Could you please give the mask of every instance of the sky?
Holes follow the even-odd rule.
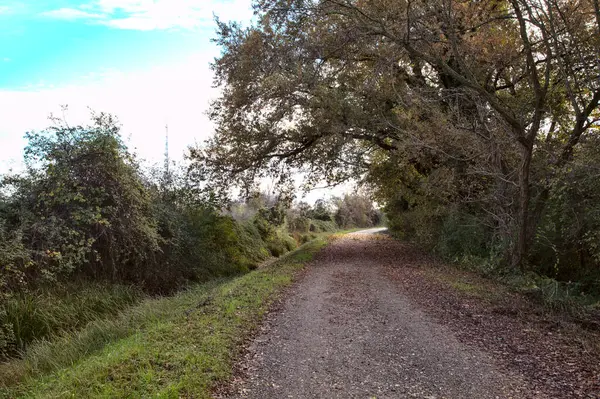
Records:
[[[169,151],[171,159],[181,160],[187,146],[202,142],[212,134],[213,128],[206,114],[210,100],[218,96],[218,90],[213,87],[213,75],[209,65],[221,51],[211,40],[215,35],[215,16],[224,21],[236,21],[248,26],[253,18],[250,0],[0,0],[0,174],[21,169],[25,132],[49,127],[49,114],[63,115],[61,106],[68,105],[68,110],[64,115],[70,124],[84,124],[89,120],[90,110],[108,112],[117,116],[123,125],[122,134],[129,147],[148,165],[163,163],[166,124],[169,128]],[[345,188],[333,190],[316,190],[303,199],[312,202],[322,196],[339,195]]]
[[[234,20],[248,25],[252,18],[251,0],[0,0],[0,171],[4,172],[11,167],[17,169],[22,157],[23,136],[26,131],[43,129],[49,125],[48,116],[52,113],[62,116],[61,105],[68,105],[67,119],[72,125],[89,121],[89,109],[114,113],[123,124],[123,135],[131,148],[150,163],[163,161],[165,125],[169,125],[169,145],[172,158],[180,159],[187,145],[204,141],[213,129],[205,114],[210,99],[219,94],[212,86],[212,73],[208,65],[219,53],[219,49],[209,40],[215,36],[214,15],[223,20]]]

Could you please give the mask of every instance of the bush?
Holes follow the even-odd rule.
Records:
[[[198,205],[186,205],[174,206],[168,203],[162,203],[158,208],[159,231],[164,240],[162,252],[155,265],[161,270],[144,278],[146,289],[151,291],[170,292],[180,287],[188,281],[205,281],[212,278],[245,272],[256,267],[257,264],[268,256],[268,252],[257,228],[250,222],[239,223],[228,216],[221,216],[213,209]],[[151,272],[152,268],[146,267],[147,272]]]
[[[299,216],[289,215],[288,218],[288,228],[290,232],[295,232],[304,233],[308,232],[311,226],[311,220],[307,217],[303,216]]]
[[[267,247],[272,256],[278,257],[290,251],[294,250],[297,246],[297,241],[286,232],[278,229],[272,234],[267,237],[266,242]]]
[[[120,140],[118,122],[108,114],[93,115],[93,125],[72,127],[55,119],[56,125],[40,133],[27,133],[28,145],[25,150],[25,162],[28,167],[26,175],[7,178],[3,181],[5,190],[11,194],[4,198],[1,206],[4,234],[20,241],[28,256],[20,266],[24,284],[35,284],[40,280],[51,280],[77,273],[83,273],[94,278],[106,278],[115,281],[125,280],[131,271],[148,263],[159,247],[159,239],[151,212],[151,205],[148,193],[142,183],[136,161]],[[5,246],[3,256],[15,257]]]
[[[572,162],[567,169],[555,174],[550,181],[550,186],[540,202],[545,200],[529,257],[529,262],[535,272],[563,281],[580,281],[590,290],[600,291],[596,285],[600,278],[600,185],[596,174],[589,171],[600,168],[600,137],[587,137],[588,141],[578,154],[582,159],[578,162]]]
[[[337,225],[333,221],[329,220],[330,221],[316,220],[310,220],[310,225],[309,230],[312,232],[316,233],[331,232],[335,232],[339,229]]]
[[[272,256],[278,257],[296,248],[297,244],[295,240],[290,236],[285,225],[285,218],[282,213],[263,209],[258,212],[253,222],[261,238],[265,243],[267,248]],[[275,219],[271,216],[277,215]],[[279,223],[279,227],[276,223]]]
[[[434,249],[434,252],[447,260],[455,261],[466,256],[481,258],[489,257],[492,240],[485,228],[477,217],[466,213],[452,212],[444,218]]]
[[[251,222],[247,222],[242,224],[236,224],[236,228],[239,229],[239,245],[241,253],[243,254],[248,261],[248,269],[255,269],[259,263],[269,257],[269,252],[263,240],[262,240],[259,232],[255,225]]]

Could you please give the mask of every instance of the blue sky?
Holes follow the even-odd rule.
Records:
[[[70,124],[82,124],[89,120],[89,109],[113,113],[121,120],[123,137],[131,149],[149,164],[159,163],[163,160],[165,125],[169,125],[169,143],[171,158],[180,160],[187,146],[202,142],[212,134],[213,128],[205,113],[211,100],[218,96],[218,90],[212,87],[213,75],[208,65],[220,51],[209,41],[215,34],[214,13],[222,20],[235,20],[247,25],[252,19],[251,0],[0,0],[0,173],[22,169],[22,150],[26,144],[22,137],[26,131],[43,129],[49,125],[48,116],[52,113],[61,115],[61,105],[68,105],[67,119]],[[311,201],[333,191],[316,190],[305,199]]]
[[[0,0],[0,89],[22,89],[45,85],[59,86],[84,81],[91,76],[113,70],[132,72],[144,68],[148,65],[181,58],[187,54],[214,49],[209,40],[214,31],[212,17],[213,11],[228,17],[249,18],[248,4],[238,4],[234,1],[188,1],[166,0],[161,1],[127,0],[105,0],[84,2],[80,0],[46,1],[32,0],[26,1]]]
[[[161,159],[164,145],[164,125],[168,122],[171,135],[170,143],[174,158],[180,157],[186,146],[205,139],[213,130],[204,113],[210,100],[219,94],[211,88],[212,76],[209,65],[219,51],[210,41],[215,29],[213,14],[224,20],[235,20],[248,24],[252,17],[251,0],[0,0],[0,172],[19,163],[24,142],[22,138],[25,131],[42,129],[48,125],[47,115],[59,112],[61,105],[69,105],[68,120],[74,123],[85,122],[90,109],[115,113],[123,123],[123,133],[132,148],[142,157],[151,162]]]

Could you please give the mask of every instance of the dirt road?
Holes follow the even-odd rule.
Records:
[[[545,397],[540,393],[535,393],[519,375],[512,375],[502,369],[485,353],[459,342],[450,330],[429,317],[407,298],[400,287],[385,276],[384,269],[392,263],[402,262],[402,256],[380,231],[373,230],[351,235],[333,242],[317,258],[304,277],[290,292],[279,311],[272,313],[250,348],[242,367],[244,376],[233,385],[231,397],[242,398],[515,398]]]

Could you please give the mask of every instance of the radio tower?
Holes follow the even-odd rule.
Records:
[[[172,177],[170,173],[169,146],[169,135],[168,124],[166,124],[165,127],[165,142],[164,165],[164,183],[166,188],[170,188],[171,184]]]
[[[165,139],[165,144],[164,163],[164,171],[166,176],[168,177],[169,175],[169,134],[168,125],[169,124],[165,125],[165,134],[166,132]]]

